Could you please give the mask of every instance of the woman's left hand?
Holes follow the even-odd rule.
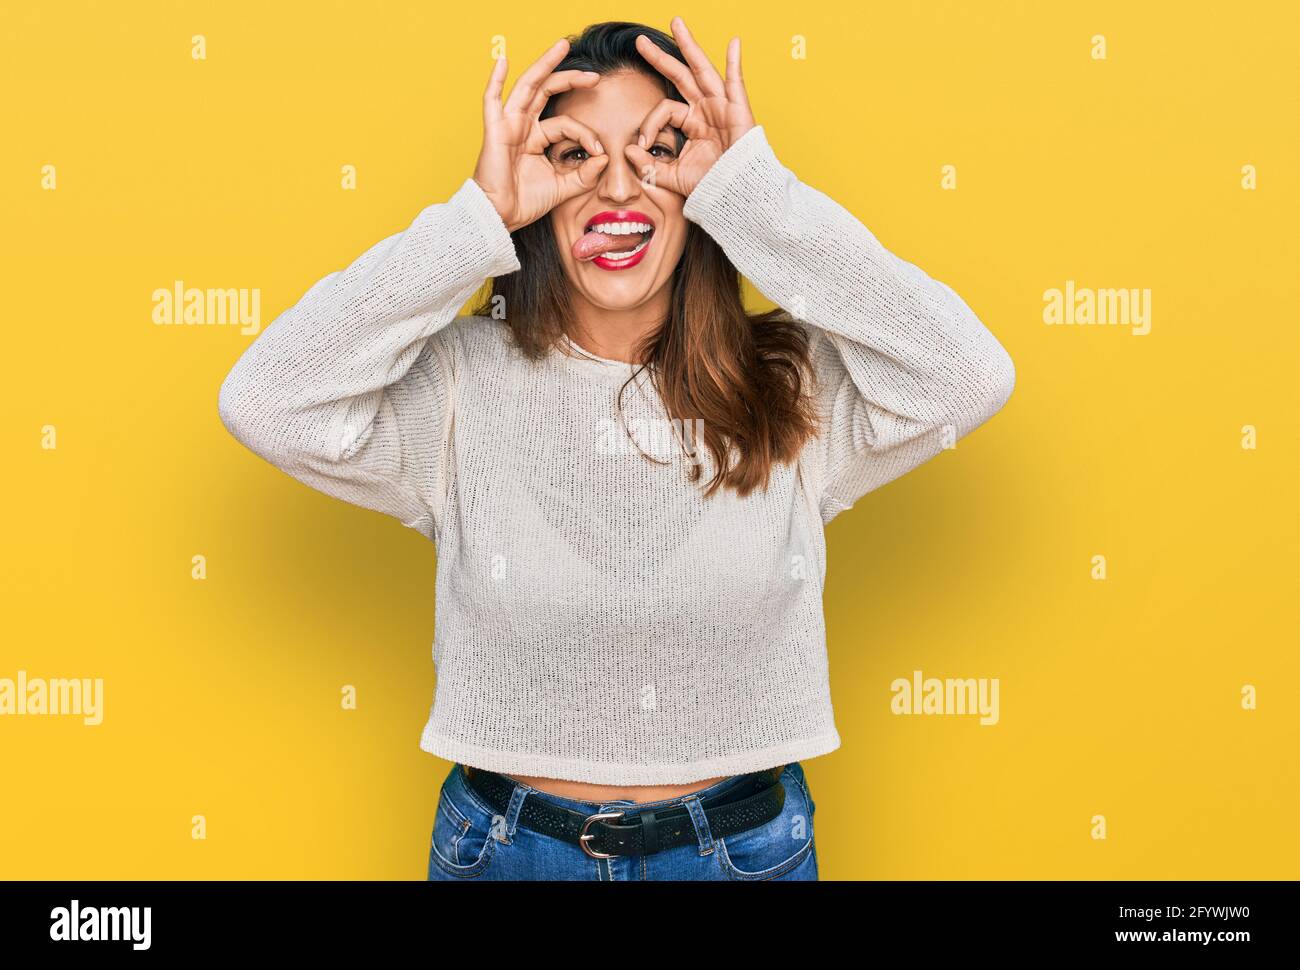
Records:
[[[736,141],[755,126],[742,78],[739,37],[732,38],[728,46],[726,81],[721,78],[679,16],[670,24],[673,34],[687,61],[686,65],[664,51],[642,34],[636,39],[637,49],[648,62],[673,82],[687,103],[664,98],[642,121],[639,145],[626,145],[625,152],[645,178],[684,197],[689,195],[717,159]],[[648,150],[664,126],[674,126],[688,138],[679,156],[672,158],[655,157]]]

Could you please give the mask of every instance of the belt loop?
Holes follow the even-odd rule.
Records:
[[[714,842],[706,815],[696,794],[690,794],[683,798],[682,803],[687,809],[694,824],[698,842],[700,855],[708,855],[714,851]]]
[[[639,813],[641,824],[642,848],[643,853],[650,854],[659,850],[659,824],[654,810],[647,810]]]
[[[514,788],[503,820],[504,837],[498,840],[510,845],[517,830],[519,816],[525,800],[529,793],[528,788],[521,784],[516,783]]]

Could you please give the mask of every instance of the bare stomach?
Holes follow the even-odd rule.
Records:
[[[654,786],[611,786],[525,775],[506,775],[514,780],[544,792],[572,799],[598,803],[622,800],[637,802],[649,802],[673,799],[708,787],[730,776],[722,776],[682,785]]]

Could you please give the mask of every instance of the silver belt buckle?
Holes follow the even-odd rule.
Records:
[[[580,848],[592,859],[613,858],[615,854],[597,852],[588,847],[587,842],[595,838],[595,835],[587,832],[588,827],[596,820],[623,817],[626,813],[621,811],[595,813],[585,819],[580,830],[579,839]]]

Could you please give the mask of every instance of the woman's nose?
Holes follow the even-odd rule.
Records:
[[[598,185],[600,195],[612,201],[624,202],[640,194],[640,176],[634,164],[620,148],[616,151],[610,151],[610,161],[601,173]]]

